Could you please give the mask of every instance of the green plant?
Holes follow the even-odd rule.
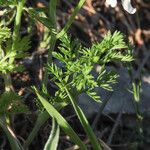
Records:
[[[144,117],[141,111],[140,105],[141,99],[141,79],[138,78],[140,77],[137,77],[137,73],[134,74],[136,74],[134,77],[133,74],[133,68],[130,63],[128,66],[128,72],[132,82],[131,90],[128,90],[132,93],[133,97],[133,104],[137,117],[137,125],[138,135],[139,133],[141,144],[143,141],[143,121]]]
[[[0,5],[7,8],[0,24],[0,73],[3,77],[5,86],[5,91],[0,94],[0,125],[8,137],[12,150],[21,149],[27,149],[37,134],[41,126],[51,117],[52,119],[52,128],[51,133],[44,147],[45,150],[50,149],[54,150],[57,149],[59,138],[60,128],[68,135],[70,136],[71,141],[78,145],[80,149],[86,150],[87,147],[65,119],[60,113],[61,109],[70,104],[72,105],[77,116],[87,135],[94,150],[101,150],[102,146],[90,126],[82,110],[78,104],[78,97],[81,93],[85,93],[94,100],[101,103],[101,97],[95,92],[95,88],[100,87],[104,89],[112,91],[113,90],[112,85],[117,82],[118,75],[113,71],[107,71],[106,67],[108,63],[115,61],[122,62],[128,62],[132,61],[131,50],[124,41],[123,35],[117,31],[113,33],[109,32],[108,33],[101,42],[94,43],[90,48],[83,47],[78,40],[72,40],[67,34],[67,32],[74,20],[76,16],[86,0],[80,0],[75,8],[66,25],[61,31],[57,31],[56,22],[56,12],[57,0],[50,0],[48,4],[48,9],[43,9],[27,8],[25,5],[25,0],[16,1],[16,0],[8,1],[1,0]],[[48,48],[48,58],[45,67],[44,78],[41,84],[42,88],[40,89],[34,86],[34,92],[37,96],[37,98],[41,103],[39,104],[40,108],[38,111],[38,118],[33,129],[28,137],[25,141],[22,146],[10,127],[11,123],[10,116],[16,113],[24,113],[30,110],[22,103],[21,98],[15,91],[13,88],[11,80],[11,73],[21,71],[23,71],[23,66],[16,64],[16,60],[26,56],[31,43],[30,36],[24,36],[20,35],[21,19],[23,12],[35,22],[38,21],[44,25],[46,32],[41,45]],[[55,95],[50,95],[47,86],[48,80],[51,80],[57,87],[57,91],[55,91]],[[95,65],[99,65],[101,68],[96,77],[91,73],[94,69]],[[56,41],[60,40],[60,45],[58,46],[59,52],[55,52]],[[54,62],[54,58],[61,62],[62,66],[58,67]],[[6,27],[14,22],[13,29]]]
[[[128,48],[123,39],[123,35],[119,32],[115,32],[112,34],[109,32],[105,37],[103,41],[95,44],[90,48],[86,48],[81,46],[78,41],[72,41],[66,34],[60,39],[61,43],[59,47],[60,52],[53,52],[54,57],[62,62],[62,69],[55,64],[48,64],[47,68],[52,78],[51,80],[57,85],[58,89],[55,94],[55,96],[49,99],[53,99],[54,104],[64,101],[64,102],[72,104],[77,115],[83,127],[89,138],[94,149],[101,149],[99,144],[84,114],[79,106],[78,106],[76,98],[83,92],[87,94],[95,100],[98,101],[100,100],[100,97],[96,95],[94,88],[101,87],[108,90],[112,90],[111,84],[115,83],[118,76],[117,74],[111,71],[106,73],[106,64],[111,61],[118,61],[127,62],[132,60],[132,57],[127,49],[123,53],[117,49],[126,49]],[[91,72],[94,68],[95,63],[101,65],[101,69],[96,79],[94,77]],[[44,105],[45,109],[47,107]]]
[[[5,88],[5,92],[1,93],[0,98],[0,105],[1,109],[0,116],[0,121],[1,121],[0,125],[7,135],[11,145],[11,148],[15,150],[16,149],[22,149],[22,147],[19,141],[18,140],[10,127],[11,121],[10,116],[11,116],[15,113],[20,113],[27,112],[27,108],[21,101],[21,100],[20,96],[15,93],[13,88],[12,86],[10,73],[15,72],[13,71],[18,71],[22,70],[22,67],[16,65],[15,60],[15,59],[24,57],[26,53],[24,52],[29,49],[30,45],[29,38],[27,37],[20,37],[19,31],[20,29],[21,17],[23,8],[25,1],[23,0],[18,2],[16,1],[1,1],[0,5],[4,6],[8,6],[8,8],[10,12],[16,10],[16,15],[14,23],[14,28],[13,32],[7,27],[6,26],[11,22],[7,23],[5,17],[3,18],[0,27],[0,74],[3,76],[4,80]],[[12,19],[15,16],[13,15]],[[7,12],[6,15],[7,17]]]

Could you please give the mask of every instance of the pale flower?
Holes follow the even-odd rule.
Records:
[[[136,8],[133,8],[131,4],[131,0],[121,0],[122,5],[123,7],[128,13],[133,14],[136,12]],[[106,0],[106,4],[111,6],[112,7],[116,7],[117,3],[117,0]]]

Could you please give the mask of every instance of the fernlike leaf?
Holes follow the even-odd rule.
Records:
[[[29,14],[31,18],[32,19],[33,19],[40,22],[41,23],[49,29],[50,29],[51,31],[52,27],[50,24],[50,20],[46,17],[41,17],[38,12],[39,11],[37,11],[33,9],[25,9]]]
[[[31,42],[29,37],[27,36],[26,36],[22,38],[18,38],[17,43],[15,46],[15,50],[17,51],[15,58],[21,58],[26,56],[27,54],[26,55],[27,50],[32,46],[30,46]]]
[[[1,95],[0,98],[0,109],[1,107],[0,111],[0,115],[8,114],[17,113],[24,113],[28,111],[27,107],[22,103],[21,98],[20,96],[15,93],[10,91],[11,92],[6,92]]]
[[[0,0],[0,4],[1,6],[5,6],[16,5],[17,4],[17,0]]]
[[[6,27],[1,27],[0,25],[0,43],[6,41],[6,39],[10,38],[11,34],[10,29]]]

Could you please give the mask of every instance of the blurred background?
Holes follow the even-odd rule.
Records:
[[[114,92],[107,92],[100,89],[96,89],[103,100],[101,104],[98,104],[92,101],[84,94],[79,97],[79,103],[84,111],[98,136],[104,141],[103,146],[108,150],[107,144],[114,150],[150,150],[150,0],[131,0],[133,6],[137,9],[136,13],[131,15],[123,9],[120,0],[118,2],[117,7],[113,8],[105,4],[105,0],[86,0],[85,4],[76,17],[76,18],[68,32],[74,38],[78,38],[81,43],[86,47],[90,47],[94,42],[101,41],[106,33],[110,30],[112,32],[117,30],[123,32],[126,40],[126,41],[130,41],[133,50],[134,60],[130,65],[130,72],[122,65],[118,63],[108,64],[108,69],[115,69],[120,75],[118,82],[114,87]],[[32,31],[31,34],[31,44],[32,46],[29,52],[29,57],[27,57],[22,60],[18,60],[18,63],[24,64],[25,68],[24,73],[13,73],[13,84],[17,92],[21,95],[25,97],[25,102],[33,113],[32,115],[19,115],[15,117],[15,131],[20,138],[22,137],[26,138],[33,127],[36,119],[36,110],[37,108],[34,100],[35,96],[26,92],[26,89],[32,85],[39,85],[39,84],[43,77],[43,67],[47,54],[48,46],[46,37],[50,33],[47,33],[45,27],[39,22],[34,23],[28,18],[26,13],[23,14],[21,29],[21,34],[24,35],[28,34],[28,30]],[[65,25],[68,19],[78,2],[77,0],[59,0],[57,7],[57,26],[58,30],[62,29]],[[49,134],[51,128],[49,120],[44,127],[40,130],[39,134],[31,145],[30,149],[42,149]],[[62,113],[76,130],[79,135],[85,139],[85,135],[76,117],[70,107],[65,109]],[[49,2],[45,0],[27,0],[27,6],[36,8],[37,9],[45,9]],[[135,102],[133,95],[130,91],[133,83],[140,86],[140,97],[139,102]],[[60,140],[59,150],[62,150],[68,147],[71,147],[71,144],[67,137],[62,133]],[[4,136],[0,136],[0,143],[1,147],[7,143]],[[0,84],[0,89],[4,88],[2,84]],[[9,149],[7,145],[5,149]],[[98,115],[102,112],[102,115]]]

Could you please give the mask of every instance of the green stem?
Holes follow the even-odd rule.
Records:
[[[71,104],[72,104],[75,111],[85,131],[89,138],[94,150],[102,150],[102,149],[99,142],[98,141],[88,122],[88,121],[85,116],[83,112],[80,107],[79,107],[77,103],[70,93],[66,86],[65,85],[65,90],[71,102]]]
[[[56,36],[55,31],[57,30],[56,23],[56,10],[57,0],[50,0],[49,5],[49,16],[51,23],[51,25],[50,25],[52,29],[51,32],[50,48],[50,50],[48,52],[48,63],[51,63],[52,61],[52,52],[54,49],[56,41]]]
[[[51,21],[50,23],[51,31],[50,29],[51,33],[50,48],[48,52],[48,58],[47,62],[50,63],[52,62],[52,51],[54,50],[57,38],[58,38],[64,34],[64,32],[68,32],[67,31],[71,25],[74,20],[76,15],[77,15],[78,12],[81,8],[85,1],[86,0],[80,0],[80,1],[77,6],[74,10],[74,11],[65,27],[62,30],[58,35],[57,37],[56,34],[56,7],[57,1],[55,0],[50,0],[49,5],[49,17]],[[37,122],[40,122],[42,123],[39,126],[38,123],[35,126],[28,138],[26,142],[25,143],[25,147],[28,147],[29,145],[32,141],[37,133],[39,129],[43,123],[41,122],[43,122],[45,122],[48,118],[47,114],[46,114],[45,114],[46,112],[45,113],[41,114],[40,115]],[[45,86],[46,87],[47,87],[48,75],[48,73],[46,69],[45,72],[43,83]],[[47,116],[45,118],[45,115],[46,115]],[[40,121],[41,120],[43,121]]]
[[[14,29],[12,39],[13,37],[12,51],[16,51],[15,47],[16,47],[18,36],[19,38],[19,32],[20,28],[21,20],[22,13],[25,2],[25,0],[21,0],[23,1],[19,1],[17,7],[16,17],[15,18]],[[5,89],[6,91],[10,91],[13,90],[12,85],[11,77],[9,73],[5,74],[7,76],[4,78],[5,82]],[[14,58],[12,58],[8,60],[10,61],[8,62],[12,63],[14,62]]]
[[[14,27],[13,38],[12,36],[13,40],[12,49],[10,50],[15,51],[16,51],[15,48],[16,43],[17,45],[17,40],[19,36],[19,32],[21,20],[21,18],[23,7],[25,3],[25,0],[21,0],[23,1],[19,1],[17,7],[17,11],[15,19]],[[0,126],[2,127],[6,134],[8,138],[10,143],[13,150],[16,150],[21,149],[19,145],[17,144],[20,144],[16,141],[18,141],[16,137],[15,138],[15,134],[12,131],[9,126],[10,122],[9,116],[5,116],[4,119],[6,120],[5,122],[1,120],[0,122]],[[10,73],[5,73],[3,76],[5,84],[5,90],[6,92],[13,91],[12,83]],[[12,63],[14,62],[14,57],[13,59],[9,59],[9,62]]]
[[[133,82],[132,84],[133,88],[133,93],[134,101],[134,105],[137,116],[138,124],[138,130],[141,137],[143,136],[143,124],[142,126],[143,121],[143,117],[139,106],[140,100],[140,93],[141,83],[137,83]]]
[[[56,10],[57,0],[50,0],[49,5],[49,18],[51,22],[50,21],[51,31],[50,29],[51,33],[50,46],[48,53],[48,58],[47,63],[51,64],[52,60],[52,53],[55,47],[56,41],[56,33],[55,35],[56,27]],[[46,69],[45,72],[43,82],[44,86],[47,87],[48,76],[48,72]]]
[[[18,39],[20,34],[19,33],[21,22],[21,18],[23,10],[24,4],[25,4],[25,0],[21,0],[18,2],[16,15],[14,25],[13,37],[13,41],[12,50],[16,51],[15,50],[15,45],[18,43],[16,43]]]
[[[77,14],[85,2],[87,0],[80,0],[78,4],[74,10],[74,11],[70,17],[64,28],[58,33],[56,37],[58,38],[56,39],[58,39],[65,34],[70,27],[74,20]]]
[[[3,75],[5,86],[5,90],[6,92],[13,91],[12,83],[10,74],[8,73],[7,73]]]
[[[22,147],[19,146],[21,146],[18,140],[15,135],[11,129],[7,124],[5,120],[4,122],[4,119],[0,118],[0,125],[3,130],[7,136],[8,139],[12,150],[22,150]]]
[[[50,118],[50,116],[47,111],[43,111],[45,112],[40,112],[38,115],[38,117],[35,124],[33,129],[30,133],[30,134],[25,142],[23,147],[25,148],[23,149],[27,149],[32,142],[35,137],[37,134],[42,125]],[[65,108],[65,105],[61,106],[62,105],[56,105],[56,107],[55,105],[56,109],[60,111],[64,106]]]
[[[50,116],[49,115],[47,111],[43,111],[45,112],[41,112],[38,116],[38,118],[33,129],[25,142],[23,147],[24,147],[25,150],[27,149],[32,142],[35,137],[37,134],[42,125],[47,121]]]
[[[52,0],[52,1],[50,0],[49,5],[49,17],[51,21],[50,28],[51,26],[51,33],[50,48],[48,52],[48,61],[46,62],[51,63],[52,61],[52,52],[54,49],[56,42],[57,38],[58,39],[66,33],[70,27],[74,20],[77,14],[85,2],[85,0],[80,0],[78,4],[74,10],[68,21],[63,29],[56,35],[56,8],[57,0]],[[46,69],[45,72],[43,83],[45,86],[45,87],[47,86],[48,76],[48,72]]]
[[[53,116],[52,118],[52,125],[51,132],[46,143],[44,147],[44,150],[57,150],[59,140],[60,134],[60,128],[55,118]]]
[[[72,141],[78,145],[82,150],[87,150],[86,146],[83,143],[76,133],[68,123],[65,119],[54,106],[49,103],[46,99],[39,94],[39,90],[38,92],[36,88],[35,90],[36,94],[37,94],[38,98],[41,102],[44,107],[51,117],[55,118],[58,124],[66,134],[70,137],[71,141]]]

